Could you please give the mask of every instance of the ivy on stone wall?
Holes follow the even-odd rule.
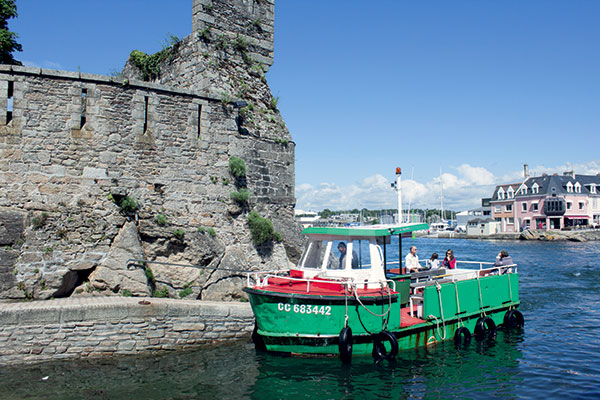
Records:
[[[142,80],[147,81],[151,81],[157,79],[160,75],[160,64],[165,61],[170,62],[175,59],[179,45],[181,41],[177,36],[170,35],[166,45],[164,45],[162,50],[154,54],[150,55],[138,50],[135,50],[130,53],[129,59],[140,71],[142,75]]]

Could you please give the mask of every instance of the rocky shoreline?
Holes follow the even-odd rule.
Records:
[[[447,232],[443,232],[432,235],[422,235],[422,237],[440,238],[447,239],[470,239],[493,240],[527,240],[550,241],[566,241],[583,242],[600,240],[600,230],[579,230],[575,231],[543,230],[528,230],[522,232],[512,233],[502,233],[490,235],[468,235],[464,233]]]

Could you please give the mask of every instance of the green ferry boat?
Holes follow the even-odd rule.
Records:
[[[411,274],[405,274],[400,261],[388,262],[387,251],[392,235],[397,235],[399,244],[398,254],[402,254],[402,237],[419,230],[427,230],[427,224],[403,224],[394,226],[349,227],[345,228],[311,227],[303,231],[309,238],[306,248],[297,266],[288,271],[249,273],[244,291],[248,294],[256,321],[253,337],[256,347],[275,352],[312,355],[338,355],[344,363],[350,362],[353,355],[372,355],[376,362],[393,359],[399,350],[410,349],[452,339],[458,344],[468,344],[473,334],[478,340],[494,335],[498,326],[508,327],[524,326],[523,316],[517,309],[519,305],[519,292],[517,268],[516,264],[496,266],[492,263],[458,261],[455,269],[423,269]]]

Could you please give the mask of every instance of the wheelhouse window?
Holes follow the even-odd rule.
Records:
[[[320,269],[323,263],[323,259],[325,255],[327,247],[328,241],[312,241],[309,245],[305,252],[302,264],[303,268],[316,269]]]
[[[354,240],[349,242],[343,241],[333,242],[330,259],[327,265],[327,269],[345,269],[349,267],[353,269],[366,269],[371,268],[371,261],[369,244],[371,243],[367,240]]]

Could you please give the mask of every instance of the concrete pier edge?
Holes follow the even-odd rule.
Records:
[[[134,297],[85,297],[11,303],[0,303],[0,365],[40,362],[55,359],[72,359],[190,349],[204,344],[249,337],[254,325],[254,317],[249,303],[239,302],[220,302]]]

